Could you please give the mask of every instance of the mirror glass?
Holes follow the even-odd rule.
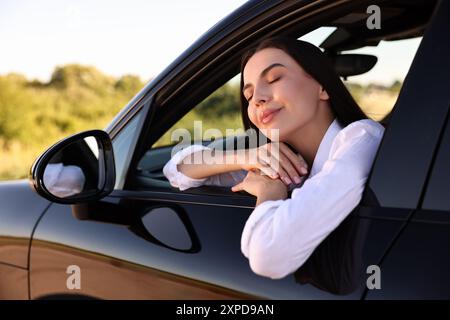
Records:
[[[46,165],[43,177],[43,186],[54,196],[60,198],[68,198],[93,195],[103,188],[103,175],[100,170],[104,170],[104,162],[99,144],[97,140],[94,136],[90,136],[74,141],[66,146],[53,155]]]

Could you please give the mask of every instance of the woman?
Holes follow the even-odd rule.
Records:
[[[247,150],[244,157],[240,152],[226,153],[226,161],[195,164],[185,160],[208,151],[207,147],[195,145],[176,153],[164,168],[164,173],[172,185],[182,190],[204,184],[230,186],[234,192],[245,191],[257,197],[256,207],[246,222],[241,239],[241,250],[249,260],[251,269],[257,274],[275,279],[281,278],[295,271],[305,262],[315,249],[344,219],[358,204],[384,130],[381,125],[365,116],[339,78],[325,55],[316,47],[306,42],[283,38],[266,39],[243,57],[241,69],[241,88],[242,116],[245,127],[263,131],[272,142],[256,149]],[[248,151],[257,153],[257,161],[248,162]],[[267,151],[268,156],[260,157],[262,150]],[[292,194],[288,199],[288,192],[291,188]]]

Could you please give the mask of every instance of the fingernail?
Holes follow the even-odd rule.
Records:
[[[284,180],[286,184],[291,184],[292,182],[288,177],[284,177],[283,180],[283,182]]]
[[[304,167],[301,168],[301,173],[303,174],[307,174],[308,172],[308,170]]]
[[[299,184],[301,181],[299,177],[298,176],[294,176],[294,180],[296,184]]]

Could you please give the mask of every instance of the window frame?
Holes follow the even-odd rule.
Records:
[[[138,120],[136,131],[132,138],[130,142],[130,153],[133,155],[136,150],[136,146],[140,138],[140,133],[144,124],[147,120],[150,113],[150,109],[153,101],[153,97],[152,96],[142,100],[137,106],[133,108],[122,118],[120,122],[115,128],[114,134],[110,133],[111,138],[113,147],[116,140],[126,129],[129,124],[138,117],[141,117]],[[116,171],[116,178],[115,190],[120,190],[124,189],[128,178],[129,174],[130,165],[134,156],[127,156],[124,161],[123,169],[119,177]],[[117,151],[113,150],[115,155]]]

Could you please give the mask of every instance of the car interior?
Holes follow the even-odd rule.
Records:
[[[419,1],[380,1],[382,29],[370,30],[366,27],[367,15],[367,5],[352,10],[327,23],[316,24],[310,31],[324,26],[335,28],[318,46],[330,57],[334,64],[337,72],[344,80],[351,76],[364,74],[370,72],[378,62],[378,57],[368,54],[349,54],[344,52],[366,47],[376,47],[383,41],[396,41],[414,38],[422,36],[431,17],[437,1],[423,0]],[[129,185],[134,190],[163,190],[173,192],[181,192],[171,187],[161,170],[170,158],[172,149],[176,144],[164,146],[148,149],[139,160],[135,175]],[[209,194],[234,197],[250,197],[250,195],[242,193],[238,194],[232,192],[227,188],[211,186],[203,186],[183,191],[194,194]],[[222,148],[230,143],[237,148],[242,137],[231,136],[226,138],[209,141],[202,141],[203,145],[208,145],[213,148]],[[165,124],[165,132],[167,130],[193,108],[197,105],[192,103],[189,107],[178,108],[178,114]],[[388,128],[391,111],[384,118],[378,121]],[[224,81],[210,88],[209,94],[221,86]],[[304,28],[301,33],[293,33],[297,39],[306,33]],[[237,75],[239,70],[235,67],[233,76]]]

